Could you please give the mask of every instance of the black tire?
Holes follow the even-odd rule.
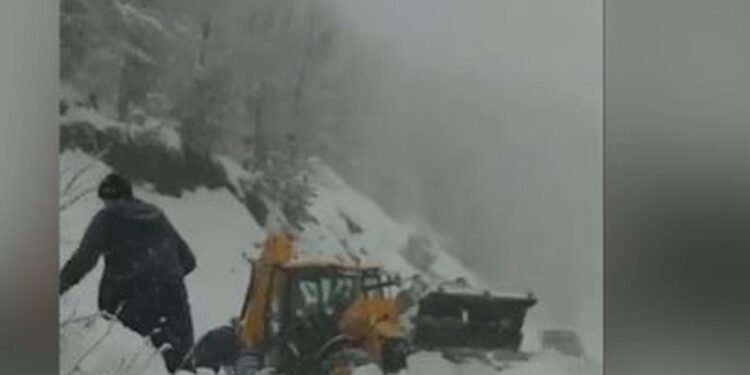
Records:
[[[263,357],[262,353],[252,352],[246,352],[241,354],[237,360],[234,365],[234,371],[235,375],[254,375],[263,368]]]
[[[218,373],[220,368],[234,365],[238,358],[240,353],[240,343],[232,327],[228,326],[223,326],[207,332],[197,343],[193,351],[193,357],[196,368],[209,368]]]
[[[407,341],[403,339],[386,339],[383,344],[382,351],[382,368],[385,373],[394,373],[399,371],[407,366],[407,357],[410,351]]]

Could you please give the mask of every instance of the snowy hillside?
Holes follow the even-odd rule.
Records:
[[[225,156],[214,156],[234,191],[224,187],[211,189],[203,187],[181,192],[179,198],[159,193],[148,183],[135,185],[135,194],[143,200],[154,203],[163,210],[194,251],[199,266],[186,278],[196,339],[210,329],[226,324],[230,318],[238,314],[250,274],[250,268],[245,257],[256,255],[266,233],[237,195],[243,182],[260,178]],[[296,245],[301,253],[318,257],[354,255],[373,259],[405,277],[420,274],[425,280],[435,282],[462,277],[475,287],[486,288],[486,284],[448,253],[439,234],[418,221],[399,222],[388,215],[373,201],[347,184],[333,169],[320,160],[310,159],[307,178],[315,193],[307,210],[316,220],[306,223],[297,234]],[[61,374],[91,374],[137,375],[166,374],[161,357],[149,342],[115,322],[103,319],[96,311],[97,290],[103,266],[102,261],[79,285],[69,291],[60,301],[60,354]],[[98,182],[113,169],[102,160],[82,151],[68,148],[60,154],[60,265],[64,263],[76,249],[90,220],[102,206],[94,191]],[[136,127],[116,121],[96,110],[74,104],[61,119],[62,124],[88,123],[96,129],[127,129],[135,139],[156,140],[167,151],[180,153],[182,144],[178,134],[167,124],[158,124],[146,116],[144,124]],[[506,373],[531,374],[582,374],[597,373],[598,366],[552,353],[543,353],[528,363],[518,365]],[[483,362],[451,363],[434,353],[419,353],[409,358],[409,374],[474,374],[495,373],[494,369]],[[73,92],[62,92],[71,104],[82,99]],[[357,373],[368,374],[378,369],[364,367]]]
[[[441,17],[422,17],[432,11],[458,16],[465,14],[430,4],[423,9],[415,3],[380,26],[372,21],[391,12],[377,12],[377,1],[301,0],[180,0],[176,1],[64,0],[60,1],[60,266],[68,260],[79,244],[87,225],[102,205],[95,195],[97,183],[113,170],[132,179],[136,196],[161,208],[195,253],[198,267],[186,279],[196,339],[239,314],[251,271],[247,258],[257,256],[267,233],[282,228],[293,233],[296,249],[304,256],[372,260],[407,279],[415,275],[432,287],[446,288],[445,280],[483,294],[498,284],[523,287],[563,284],[566,279],[544,275],[578,275],[575,267],[559,267],[567,252],[556,259],[512,244],[515,237],[554,250],[576,245],[555,225],[543,226],[544,236],[535,231],[535,215],[503,221],[512,212],[503,203],[559,195],[539,193],[528,185],[545,186],[547,181],[518,171],[538,171],[512,160],[548,162],[535,151],[546,137],[519,137],[510,123],[536,126],[537,114],[559,113],[539,110],[541,102],[553,109],[562,101],[539,94],[537,77],[512,83],[513,96],[483,86],[500,82],[466,71],[467,41],[485,40],[472,34],[450,36],[446,31],[481,31],[475,27],[445,27]],[[97,313],[98,284],[104,267],[102,262],[59,301],[61,375],[166,375],[162,358],[147,340]],[[524,326],[522,351],[535,353],[530,361],[503,370],[510,374],[601,374],[601,365],[540,350],[539,330],[547,327],[555,306],[576,304],[564,290],[584,294],[576,284],[570,287],[539,290],[539,306],[531,309]],[[487,361],[450,362],[433,352],[412,354],[405,375],[491,374],[499,364]],[[562,310],[591,326],[599,315],[592,302]],[[461,58],[460,67],[439,55],[410,61],[427,44]],[[555,154],[554,180],[560,192],[587,192],[563,183]],[[574,210],[565,210],[565,221],[585,227],[567,213],[583,207],[561,194]],[[523,54],[491,64],[491,78],[506,71],[497,68]],[[410,16],[435,22],[434,29],[412,22]],[[358,368],[360,375],[380,373],[376,367]],[[513,98],[532,97],[530,110]],[[555,246],[533,241],[549,234]],[[495,249],[507,249],[508,257],[493,258]],[[558,201],[540,200],[539,206],[559,207]],[[352,186],[371,189],[383,182],[387,188],[362,192]],[[456,254],[466,261],[488,260],[465,267]],[[486,210],[490,200],[504,212]],[[510,157],[487,157],[503,151]],[[533,275],[534,284],[518,275]],[[487,131],[503,128],[501,136]],[[413,32],[431,37],[422,41]],[[535,90],[523,91],[529,81]],[[506,25],[512,18],[491,24]],[[528,290],[492,291],[528,293]],[[402,323],[411,324],[406,313]]]
[[[240,305],[249,277],[250,269],[242,254],[251,252],[265,238],[265,231],[256,223],[243,205],[226,189],[214,190],[200,189],[194,192],[187,192],[179,199],[161,195],[144,186],[137,186],[136,195],[162,208],[193,249],[199,266],[186,280],[190,297],[196,337],[215,327],[226,323],[229,318],[239,313]],[[298,244],[301,252],[333,255],[361,249],[390,268],[407,276],[418,272],[399,254],[411,233],[392,220],[373,202],[349,188],[332,170],[319,162],[315,168],[318,195],[311,210],[320,223],[308,226],[301,234]],[[160,357],[147,354],[154,352],[143,340],[117,324],[113,325],[101,319],[86,319],[95,315],[97,289],[103,266],[101,262],[92,273],[62,298],[60,305],[62,373],[67,373],[79,360],[101,336],[108,335],[78,366],[93,374],[120,368],[120,360],[139,362],[147,361],[160,362]],[[111,169],[99,160],[81,152],[66,152],[61,155],[60,263],[64,263],[76,248],[89,221],[102,205],[92,189]],[[440,258],[455,270],[462,270],[461,274],[446,274],[445,277],[472,276],[454,260],[441,253]],[[122,374],[141,373],[144,365],[124,365]],[[361,232],[351,234],[344,216],[361,227]],[[148,367],[157,373],[164,368],[159,364]]]
[[[215,327],[226,323],[228,319],[238,313],[249,276],[249,266],[243,258],[243,253],[252,253],[256,244],[263,240],[266,232],[253,219],[242,204],[226,189],[214,190],[201,189],[186,193],[179,199],[157,194],[146,186],[138,186],[135,191],[138,196],[161,207],[194,250],[199,266],[186,280],[189,292],[196,337]],[[333,254],[362,249],[388,267],[408,276],[418,271],[405,259],[400,251],[408,241],[411,230],[389,218],[375,203],[353,190],[328,167],[321,162],[315,162],[315,183],[318,193],[311,210],[320,223],[307,226],[301,234],[298,245],[303,252]],[[62,298],[60,305],[61,335],[61,374],[69,374],[77,366],[86,373],[142,374],[165,374],[161,358],[147,342],[122,326],[96,317],[96,299],[98,282],[103,268],[101,261],[92,273]],[[75,249],[90,219],[102,205],[91,189],[111,170],[107,165],[81,152],[64,152],[60,160],[61,182],[61,205],[67,206],[60,213],[61,244],[60,249],[60,263],[66,261]],[[494,371],[480,363],[455,365],[435,355],[423,353],[410,359],[410,372],[431,374],[436,367],[446,374],[469,373],[490,373]],[[462,276],[473,279],[473,275],[439,248],[433,250],[440,261],[433,262],[433,272],[447,278]],[[539,363],[535,361],[521,367],[538,368],[541,372],[518,372],[523,373],[583,373],[574,365],[566,364],[570,359],[542,356]],[[352,234],[344,217],[360,226],[361,232]],[[554,372],[547,372],[549,363],[565,365]],[[67,185],[75,177],[74,184]]]

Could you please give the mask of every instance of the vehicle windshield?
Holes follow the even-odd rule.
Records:
[[[379,270],[352,271],[324,268],[326,269],[313,269],[301,271],[296,277],[295,290],[295,300],[294,307],[298,315],[302,313],[307,314],[315,313],[330,316],[342,311],[356,298],[360,291],[369,297],[382,298],[394,298],[396,294],[396,278]],[[361,286],[356,285],[361,275]]]
[[[299,350],[306,353],[316,350],[328,340],[336,334],[340,317],[359,295],[363,293],[368,296],[388,297],[391,293],[387,290],[393,285],[391,279],[383,278],[379,270],[349,270],[333,267],[317,267],[300,270],[296,270],[291,279],[291,324],[289,328],[296,345]]]
[[[386,273],[381,270],[376,269],[367,271],[363,274],[362,285],[363,290],[368,297],[383,298],[395,298],[397,291],[397,287],[398,281],[396,277]]]
[[[349,304],[356,296],[356,274],[344,272],[332,269],[322,269],[320,270],[307,270],[299,274],[296,283],[296,301],[295,306],[298,312],[308,314],[314,313],[332,316]]]

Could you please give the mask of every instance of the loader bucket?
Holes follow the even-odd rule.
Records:
[[[477,349],[519,351],[522,339],[522,327],[527,310],[538,301],[531,296],[501,296],[488,294],[459,294],[436,291],[428,294],[419,301],[417,314],[414,321],[415,325],[413,340],[413,346],[428,350],[458,348],[473,348]]]

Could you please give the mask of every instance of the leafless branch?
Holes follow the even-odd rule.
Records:
[[[125,359],[124,358],[120,368],[113,375],[120,375],[125,374],[135,366],[137,360],[142,354],[150,346],[148,338],[143,338],[141,347],[139,349],[135,354],[130,357],[126,364],[124,364]]]
[[[76,172],[68,181],[65,186],[61,194],[62,195],[66,195],[70,194],[71,190],[76,182],[90,169],[92,168],[99,159],[111,150],[111,148],[106,148],[94,155],[92,160],[78,170]],[[63,173],[67,175],[67,171]]]
[[[75,309],[72,315],[68,318],[62,321],[60,324],[61,327],[65,327],[69,325],[78,323],[86,321],[90,321],[98,317],[103,317],[103,315],[100,311],[92,314],[80,316],[75,317]]]
[[[78,201],[89,194],[96,190],[96,187],[91,187],[82,191],[71,198],[64,202],[60,205],[59,210],[61,212],[65,211]]]
[[[60,174],[60,181],[62,181],[65,176],[70,172],[71,168],[72,167],[68,166],[62,170]]]
[[[64,375],[71,375],[82,370],[81,365],[85,359],[95,351],[111,333],[116,321],[110,321],[106,330],[104,334],[100,338],[95,341],[93,345],[86,350],[74,363],[73,368]]]

